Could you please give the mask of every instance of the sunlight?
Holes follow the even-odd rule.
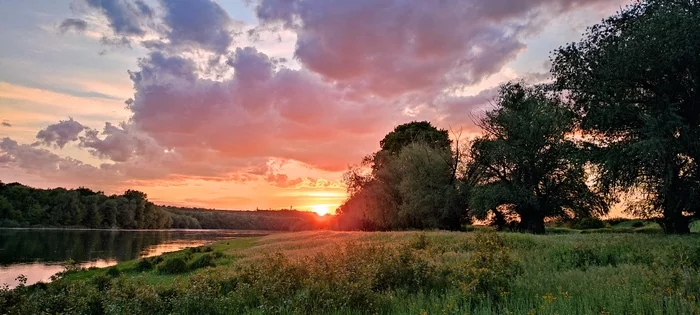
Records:
[[[330,213],[330,207],[327,205],[323,204],[319,204],[317,205],[312,205],[311,207],[312,211],[321,216],[322,216],[326,215]]]

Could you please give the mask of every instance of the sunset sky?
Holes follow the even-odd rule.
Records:
[[[334,209],[346,198],[341,176],[350,164],[358,163],[363,156],[378,149],[379,140],[396,125],[414,120],[428,120],[438,127],[477,134],[473,121],[489,104],[499,83],[519,79],[534,83],[548,80],[550,50],[579,39],[585,28],[620,9],[627,0],[219,0],[0,0],[0,131],[0,180],[45,188],[83,186],[115,194],[132,188],[146,192],[155,203],[228,209],[289,208],[308,210]]]

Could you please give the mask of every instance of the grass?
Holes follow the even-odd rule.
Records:
[[[129,314],[134,313],[167,314],[524,314],[700,314],[700,235],[674,236],[639,233],[637,229],[655,229],[648,226],[635,228],[624,226],[609,229],[629,229],[637,233],[581,233],[575,230],[557,229],[558,234],[539,236],[513,233],[475,232],[393,232],[381,233],[320,231],[269,235],[265,237],[236,239],[213,244],[210,249],[186,250],[163,255],[151,270],[137,271],[138,261],[123,262],[116,266],[119,276],[108,276],[106,269],[72,271],[54,283],[0,291],[0,313],[16,314],[37,313]],[[182,258],[188,266],[218,252],[212,262],[217,266],[192,269],[176,274],[159,273],[158,266],[166,261]]]

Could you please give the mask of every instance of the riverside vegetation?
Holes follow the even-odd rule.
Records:
[[[0,290],[0,313],[9,314],[377,314],[700,314],[700,241],[697,235],[675,236],[643,234],[580,234],[535,235],[493,232],[485,227],[472,232],[301,232],[223,241],[209,246],[189,249],[157,257],[126,262],[107,269],[79,270],[70,266],[51,283]]]

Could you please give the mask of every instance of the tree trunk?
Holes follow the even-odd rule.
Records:
[[[525,214],[521,214],[521,220],[519,225],[519,229],[535,234],[545,234],[544,217],[540,215],[536,214],[527,213]]]
[[[679,192],[681,190],[676,180],[674,180],[669,190],[674,193],[670,193],[665,196],[663,204],[663,218],[661,221],[661,225],[666,234],[686,234],[690,233],[689,223],[690,225],[690,218],[683,215],[683,211],[685,203],[688,197],[684,194]]]
[[[690,234],[690,226],[689,228],[690,219],[682,215],[682,213],[677,213],[679,214],[674,214],[666,215],[661,221],[662,228],[664,229],[665,233],[670,234]]]

